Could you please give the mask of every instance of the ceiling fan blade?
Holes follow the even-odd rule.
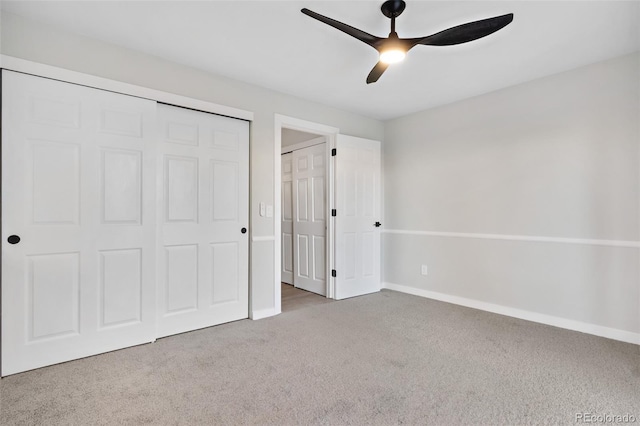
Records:
[[[390,65],[382,62],[378,62],[371,71],[367,77],[366,82],[368,84],[376,82],[380,77],[386,70],[388,67]]]
[[[306,8],[300,10],[304,14],[322,22],[335,28],[367,44],[373,47],[378,42],[384,39],[367,33],[351,26],[327,17],[312,11]]]
[[[476,40],[491,34],[501,29],[513,21],[513,14],[509,13],[504,15],[468,23],[453,27],[423,38],[416,38],[408,39],[412,45],[420,44],[424,45],[441,46],[446,46],[460,44]]]

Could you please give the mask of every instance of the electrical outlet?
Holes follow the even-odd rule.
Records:
[[[424,275],[428,275],[428,269],[427,265],[422,265],[421,268],[421,274]]]

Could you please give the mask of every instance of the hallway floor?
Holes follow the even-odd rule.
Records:
[[[317,294],[296,288],[292,285],[281,283],[281,294],[282,296],[281,309],[283,313],[297,310],[306,307],[332,302],[333,300]]]

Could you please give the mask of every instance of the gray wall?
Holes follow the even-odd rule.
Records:
[[[2,16],[0,53],[41,63],[177,94],[254,112],[254,120],[251,127],[250,159],[251,163],[251,194],[250,229],[254,236],[271,236],[274,232],[274,218],[259,217],[257,207],[259,202],[274,203],[274,114],[280,114],[339,128],[342,133],[380,140],[383,136],[383,124],[379,121],[233,80],[170,62],[121,47],[72,34],[4,12]],[[251,296],[254,310],[267,310],[273,308],[274,292],[274,248],[271,242],[253,243],[251,255]]]
[[[251,146],[251,229],[254,235],[273,235],[274,220],[258,216],[257,202],[273,202],[274,113],[279,113],[340,128],[342,133],[386,141],[383,145],[385,200],[385,229],[638,241],[639,225],[639,60],[637,54],[597,64],[384,123],[208,73],[120,47],[70,34],[3,12],[0,53],[255,112]],[[548,242],[385,234],[383,240],[383,279],[391,283],[639,333],[639,249],[588,244],[568,244]],[[252,298],[255,310],[273,308],[273,245],[261,243],[252,246]],[[429,276],[420,276],[420,263],[429,265]]]
[[[299,131],[291,129],[283,129],[281,133],[281,146],[284,147],[293,145],[299,143],[304,142],[320,137],[320,135]]]
[[[640,58],[636,53],[386,122],[383,152],[385,175],[385,229],[472,234],[496,234],[496,238],[388,233],[384,235],[384,281],[391,283],[631,332],[640,332],[639,293],[639,249],[632,247],[607,246],[597,241],[575,244],[527,241],[517,236],[639,241]],[[420,264],[429,266],[428,276],[420,275]],[[513,240],[497,239],[504,235],[515,236]]]

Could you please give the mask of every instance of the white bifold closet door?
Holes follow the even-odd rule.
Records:
[[[161,104],[158,108],[160,132],[158,169],[162,170],[158,177],[158,192],[160,231],[158,258],[159,262],[158,283],[158,337],[160,337],[248,317],[248,187],[248,152],[249,122]]]
[[[326,295],[326,160],[326,146],[325,143],[293,151],[292,156],[293,172],[292,177],[293,195],[292,199],[293,207],[294,286],[317,294]]]
[[[7,71],[2,71],[2,376],[155,340],[156,269],[155,222],[155,122],[156,102]]]
[[[282,206],[281,210],[282,214],[281,223],[282,243],[282,260],[281,281],[288,284],[294,285],[293,266],[294,262],[293,243],[293,153],[288,153],[281,156],[282,179],[281,192],[282,190],[281,198]]]

